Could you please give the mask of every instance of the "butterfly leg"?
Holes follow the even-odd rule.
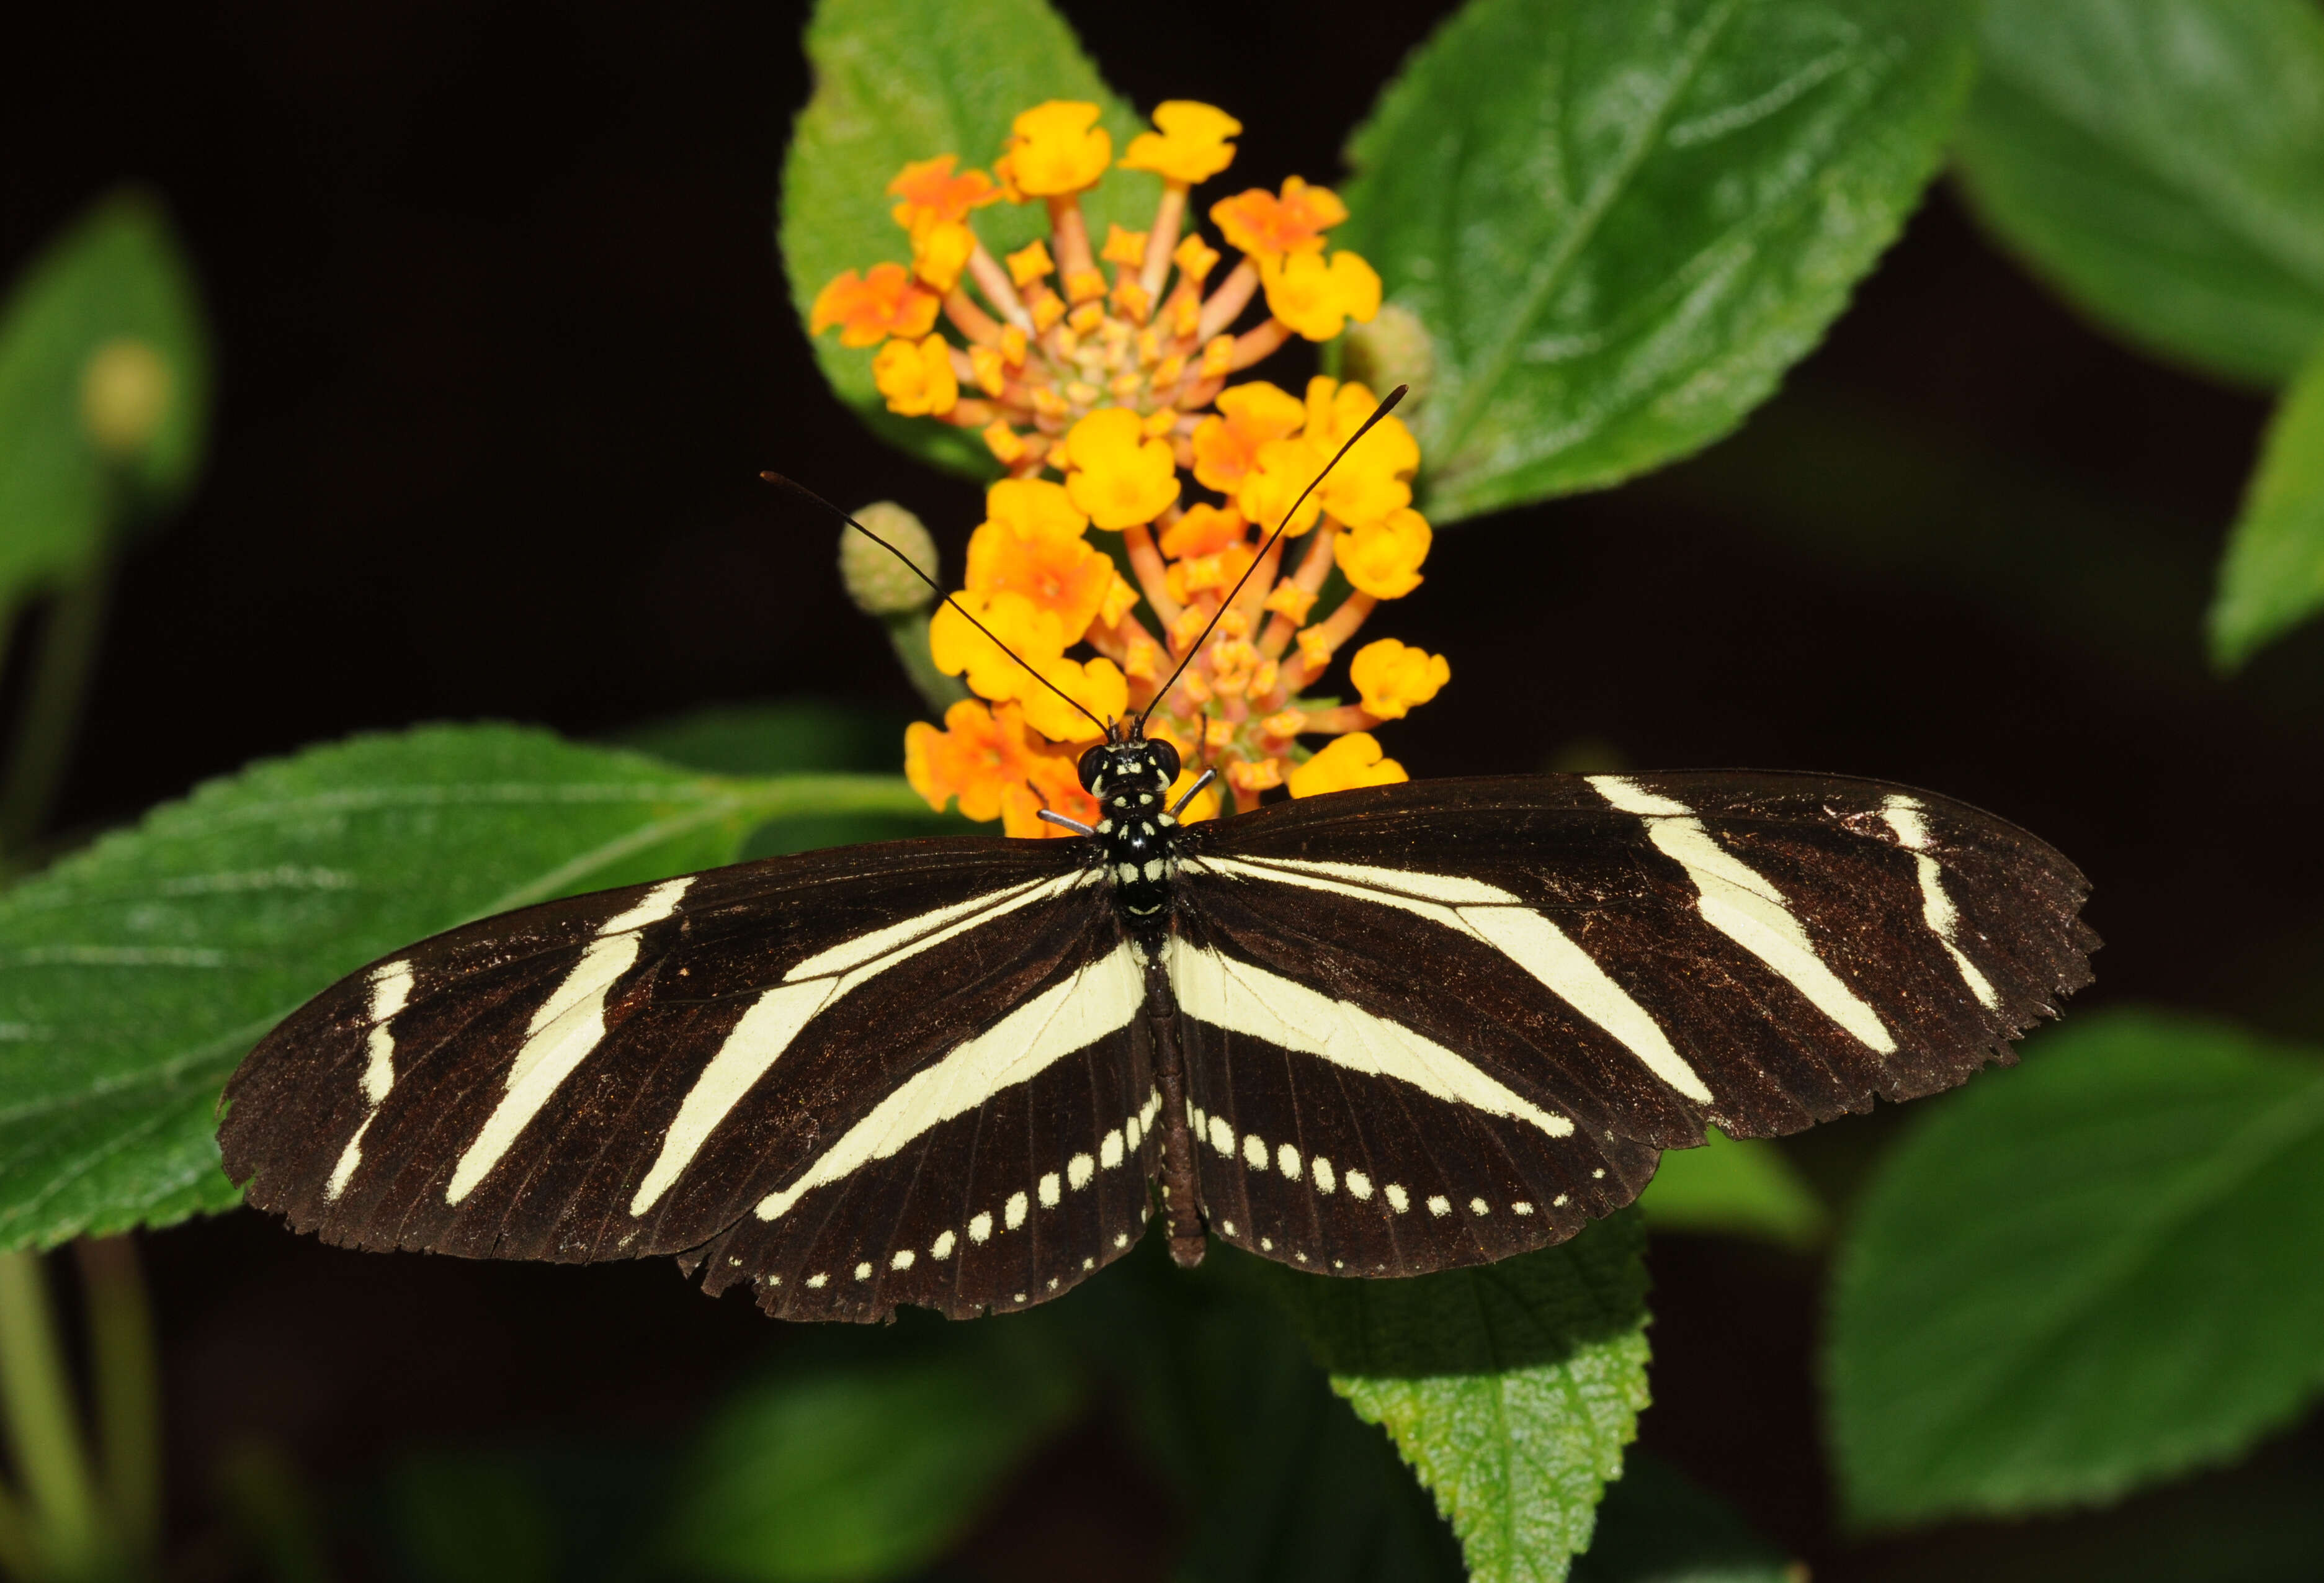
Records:
[[[1171,1255],[1179,1267],[1191,1269],[1202,1263],[1206,1246],[1206,1232],[1201,1218],[1192,1134],[1189,1123],[1184,1054],[1179,1034],[1176,1004],[1159,951],[1154,951],[1148,961],[1146,1013],[1153,1033],[1157,1085],[1161,1097],[1163,1208]]]

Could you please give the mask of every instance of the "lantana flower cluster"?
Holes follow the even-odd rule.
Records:
[[[1393,415],[1375,426],[1292,514],[1281,542],[1262,548],[1306,487],[1378,405],[1374,391],[1319,375],[1297,393],[1260,379],[1230,382],[1293,338],[1326,342],[1379,310],[1380,281],[1363,258],[1326,240],[1348,211],[1333,192],[1294,178],[1215,201],[1208,217],[1239,257],[1231,266],[1187,221],[1191,190],[1229,166],[1240,123],[1207,104],[1166,101],[1117,162],[1159,176],[1164,188],[1149,229],[1091,237],[1080,200],[1117,163],[1096,105],[1055,100],[1022,113],[992,171],[962,170],[952,153],[908,164],[889,187],[911,260],[841,273],[816,299],[810,329],[876,351],[874,379],[890,410],[975,430],[1009,475],[992,486],[969,547],[964,588],[931,616],[928,638],[936,665],[975,695],[907,732],[907,776],[929,801],[1027,837],[1063,833],[1037,817],[1043,807],[1088,822],[1098,813],[1074,774],[1077,754],[1110,722],[1152,707],[1147,734],[1172,741],[1185,766],[1182,790],[1205,767],[1220,777],[1185,810],[1189,820],[1253,805],[1277,786],[1297,796],[1406,778],[1370,731],[1434,697],[1450,677],[1446,660],[1385,637],[1355,650],[1348,669],[1355,703],[1309,694],[1381,602],[1417,588],[1432,531],[1410,502],[1418,444]],[[975,234],[974,212],[1000,201],[1047,206],[1049,236],[995,259]],[[1212,634],[1163,697],[1156,696],[1207,627]],[[1027,662],[1019,664],[962,615],[964,609]]]

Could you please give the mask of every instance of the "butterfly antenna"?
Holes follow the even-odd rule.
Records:
[[[869,529],[835,505],[787,476],[768,469],[760,475],[764,480],[786,489],[833,516],[896,557],[909,571],[1035,679],[1093,723],[1111,741],[1114,727],[1056,686],[973,616],[901,550]]]
[[[1142,737],[1146,718],[1171,690],[1185,668],[1200,652],[1226,611],[1231,608],[1243,586],[1280,539],[1304,503],[1344,457],[1377,423],[1388,415],[1406,395],[1408,386],[1400,384],[1388,393],[1374,411],[1308,484],[1220,605],[1200,635],[1137,719],[1137,732]]]

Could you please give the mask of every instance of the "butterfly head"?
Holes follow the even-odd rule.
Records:
[[[1102,742],[1090,747],[1078,761],[1077,774],[1082,787],[1099,801],[1102,810],[1118,817],[1124,813],[1151,815],[1177,777],[1180,767],[1179,754],[1170,742],[1159,738]]]

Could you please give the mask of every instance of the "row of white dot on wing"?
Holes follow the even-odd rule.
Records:
[[[1146,1105],[1102,1139],[1095,1155],[1082,1152],[1072,1156],[1064,1173],[1046,1172],[1036,1184],[1034,1194],[1042,1208],[1058,1208],[1065,1190],[1086,1187],[1099,1171],[1118,1168],[1137,1151],[1144,1135],[1149,1132],[1160,1105],[1159,1092],[1150,1091]],[[1033,1199],[1021,1190],[1009,1197],[1001,1212],[1000,1228],[1007,1232],[1020,1228],[1028,1217]],[[991,1211],[981,1211],[968,1221],[965,1229],[971,1242],[982,1245],[992,1237],[996,1224]],[[933,1261],[948,1259],[958,1245],[958,1236],[949,1227],[935,1237],[927,1253]],[[899,1273],[911,1269],[919,1258],[918,1249],[897,1249],[890,1255],[889,1269]],[[877,1270],[873,1261],[860,1261],[852,1273],[857,1282],[869,1282]],[[808,1289],[820,1290],[829,1283],[829,1272],[817,1272],[803,1282]],[[1117,1232],[1112,1242],[1117,1250],[1128,1247],[1129,1233]],[[780,1274],[766,1277],[769,1286],[780,1286]],[[1087,1257],[1084,1270],[1094,1269],[1094,1257]],[[1013,1301],[1025,1302],[1027,1294],[1019,1293]],[[1054,1277],[1049,1284],[1053,1291],[1058,1283]]]
[[[1224,1158],[1240,1158],[1248,1169],[1264,1171],[1271,1167],[1290,1181],[1308,1180],[1321,1195],[1333,1195],[1342,1184],[1358,1201],[1370,1202],[1376,1188],[1366,1173],[1359,1170],[1342,1171],[1323,1155],[1303,1158],[1295,1145],[1286,1142],[1270,1151],[1262,1137],[1255,1133],[1241,1135],[1239,1149],[1235,1129],[1223,1117],[1206,1114],[1189,1102],[1189,1117],[1194,1131]],[[1402,1184],[1390,1181],[1378,1190],[1389,1210],[1401,1216],[1412,1207],[1411,1196]],[[1452,1213],[1452,1201],[1445,1195],[1430,1195],[1423,1204],[1432,1217],[1447,1217]],[[1466,1205],[1471,1215],[1481,1217],[1492,1213],[1492,1206],[1481,1197],[1472,1197]],[[1518,1199],[1508,1205],[1511,1214],[1528,1217],[1537,1211],[1535,1203]],[[1551,1208],[1563,1208],[1570,1195],[1559,1194]],[[1222,1222],[1222,1229],[1229,1237],[1235,1235],[1231,1222]],[[1273,1252],[1272,1241],[1261,1237],[1261,1251]],[[1300,1263],[1307,1262],[1304,1254],[1294,1254]]]

